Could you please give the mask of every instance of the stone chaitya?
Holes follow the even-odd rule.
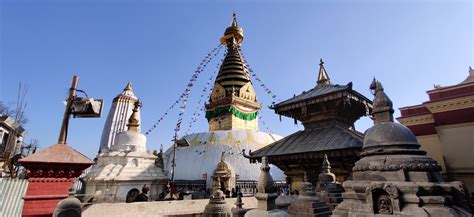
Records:
[[[302,191],[297,200],[293,201],[288,208],[288,213],[292,216],[303,216],[307,217],[316,216],[320,216],[322,217],[331,215],[331,212],[324,202],[321,202],[317,197],[312,184],[308,180],[306,173],[304,175],[304,179]]]
[[[374,119],[374,126],[368,129],[365,134],[362,157],[353,168],[353,180],[344,181],[343,185],[345,190],[343,202],[338,205],[333,212],[333,216],[374,216],[379,214],[401,216],[472,216],[465,190],[461,182],[444,182],[440,174],[441,169],[435,160],[427,156],[425,151],[421,150],[414,134],[406,127],[393,121],[393,113],[392,102],[384,92],[382,85],[374,79],[370,87],[375,96],[372,114]]]
[[[150,190],[149,200],[154,200],[158,199],[158,195],[163,192],[168,179],[165,175],[162,167],[157,167],[163,164],[157,161],[160,154],[154,154],[146,150],[146,137],[139,131],[140,121],[139,115],[140,101],[136,102],[128,123],[128,130],[118,133],[111,148],[99,155],[96,163],[87,174],[84,178],[86,196],[85,201],[94,203],[109,202],[135,202],[137,197],[140,193],[139,189],[143,189],[149,186]]]
[[[217,181],[218,185],[217,183],[216,189],[212,195],[209,200],[209,202],[206,206],[203,215],[203,217],[231,217],[232,215],[231,209],[228,204],[227,204],[225,199],[226,197],[222,190],[221,189],[220,182],[220,178],[218,177],[216,181]]]
[[[237,205],[231,209],[233,217],[244,217],[246,212],[247,212],[247,209],[243,208],[244,203],[242,201],[242,193],[240,192],[238,192],[238,195],[236,199],[236,202],[233,204]]]
[[[268,216],[279,217],[284,217],[289,216],[287,212],[277,209],[276,206],[275,200],[278,196],[277,191],[273,179],[270,173],[270,167],[268,161],[266,157],[262,157],[261,173],[258,182],[258,193],[255,194],[255,198],[257,199],[257,209],[253,209],[249,211],[245,214],[245,217],[264,217]]]
[[[353,89],[351,81],[347,85],[332,84],[321,59],[317,82],[315,87],[291,98],[276,104],[273,107],[274,111],[281,116],[285,116],[300,121],[305,129],[294,133],[261,149],[253,151],[249,156],[252,162],[259,161],[262,156],[267,156],[270,162],[282,170],[288,178],[288,182],[291,186],[291,190],[301,190],[303,173],[307,173],[309,180],[314,186],[318,180],[318,174],[322,167],[323,157],[325,153],[333,163],[333,171],[338,181],[342,182],[350,176],[350,170],[358,159],[363,141],[363,134],[355,130],[354,123],[361,117],[369,114],[371,107],[371,101]]]
[[[319,180],[317,184],[316,190],[318,198],[322,201],[325,202],[328,207],[332,210],[343,200],[342,195],[343,189],[340,183],[336,181],[335,175],[331,172],[331,168],[330,163],[326,155],[324,155],[323,165],[323,169],[319,176]]]

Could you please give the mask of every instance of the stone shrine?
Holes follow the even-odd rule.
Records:
[[[312,217],[319,216],[323,217],[330,216],[331,212],[324,202],[322,202],[317,198],[316,194],[312,185],[308,180],[306,173],[304,175],[304,179],[302,191],[297,200],[293,201],[288,208],[288,212],[291,216],[306,217]]]
[[[85,190],[87,197],[85,201],[94,203],[109,202],[134,202],[136,197],[140,194],[139,189],[143,189],[145,185],[150,187],[150,191],[149,200],[157,200],[159,194],[164,191],[164,187],[168,180],[164,173],[163,168],[157,167],[161,164],[156,162],[161,154],[154,155],[146,150],[146,136],[139,132],[140,121],[139,114],[140,102],[137,101],[129,120],[128,125],[128,130],[118,133],[114,141],[114,145],[106,152],[102,152],[98,157],[96,163],[87,174],[84,178],[85,186]]]
[[[472,216],[464,186],[461,182],[444,182],[440,174],[441,168],[436,161],[426,156],[426,152],[421,150],[414,134],[406,127],[393,121],[393,106],[391,101],[385,93],[381,83],[373,79],[370,89],[374,91],[375,99],[372,113],[374,120],[374,126],[368,129],[365,134],[361,159],[355,163],[353,170],[353,180],[348,180],[343,183],[345,191],[343,195],[344,200],[333,211],[333,216],[377,216],[381,215],[406,216]]]
[[[326,154],[324,155],[323,166],[323,171],[319,175],[319,180],[317,184],[316,190],[318,198],[325,203],[329,207],[331,211],[343,200],[342,195],[343,189],[340,183],[336,181],[335,176],[330,170],[331,166]]]
[[[253,209],[249,211],[245,214],[245,217],[265,217],[269,216],[276,217],[288,217],[289,215],[284,211],[277,209],[276,206],[275,200],[278,196],[276,188],[272,177],[269,171],[270,171],[268,160],[266,157],[262,157],[261,173],[258,182],[258,193],[255,194],[255,198],[257,199],[257,209]]]
[[[226,198],[225,194],[221,191],[220,180],[219,176],[216,181],[217,181],[218,185],[217,183],[216,189],[211,197],[210,197],[208,206],[207,204],[206,206],[203,215],[203,217],[231,217],[232,213],[230,208],[227,204],[225,198]]]

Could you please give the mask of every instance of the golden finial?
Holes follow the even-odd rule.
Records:
[[[124,88],[124,91],[133,91],[133,89],[131,83],[132,82],[128,82],[127,86]]]
[[[321,57],[319,65],[320,67],[318,75],[317,86],[325,85],[330,84],[330,79],[324,67],[324,62]]]
[[[234,11],[233,14],[232,20],[230,25],[225,31],[224,36],[222,36],[220,40],[222,44],[229,46],[232,45],[240,46],[240,45],[243,40],[243,30],[242,28],[238,26],[237,21],[236,14]]]

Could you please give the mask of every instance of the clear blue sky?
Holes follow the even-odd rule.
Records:
[[[30,120],[27,125],[28,139],[37,138],[43,148],[56,143],[64,108],[63,103],[73,74],[80,76],[79,87],[95,98],[103,98],[106,102],[103,116],[98,119],[75,119],[71,121],[68,143],[93,159],[98,148],[102,129],[113,98],[131,80],[136,94],[143,100],[142,119],[144,129],[149,128],[184,89],[192,73],[206,54],[218,44],[219,39],[230,22],[232,12],[237,11],[239,25],[244,28],[245,36],[242,50],[255,72],[280,98],[285,99],[314,87],[317,74],[319,58],[323,58],[332,82],[343,84],[353,80],[355,89],[372,99],[368,87],[374,76],[383,83],[396,108],[420,103],[427,100],[425,91],[433,88],[433,84],[450,85],[460,82],[467,76],[469,65],[474,65],[473,52],[473,4],[471,0],[457,1],[292,1],[82,1],[75,0],[48,1],[0,0],[1,34],[0,99],[8,103],[15,102],[19,81],[29,84],[26,114]],[[148,149],[159,149],[159,144],[169,147],[177,117],[177,109],[148,137]],[[282,121],[266,107],[262,112],[264,119],[275,133],[285,136],[301,128],[285,117]],[[184,122],[184,127],[194,110],[203,85],[215,68],[214,62],[200,77],[193,91]],[[266,105],[271,104],[271,98],[256,84],[259,101]],[[207,131],[207,122],[202,114],[192,131]],[[372,125],[367,117],[357,123],[358,130],[363,131]]]

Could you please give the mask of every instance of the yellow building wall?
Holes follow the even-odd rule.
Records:
[[[438,163],[442,168],[442,174],[446,173],[446,168],[443,155],[443,150],[442,148],[437,134],[431,134],[433,135],[417,136],[417,139],[421,146],[421,149],[427,152],[427,155],[437,161]]]
[[[448,174],[452,179],[462,181],[472,190],[474,189],[474,122],[470,122],[468,123],[441,126],[436,128],[444,156],[445,163]]]

